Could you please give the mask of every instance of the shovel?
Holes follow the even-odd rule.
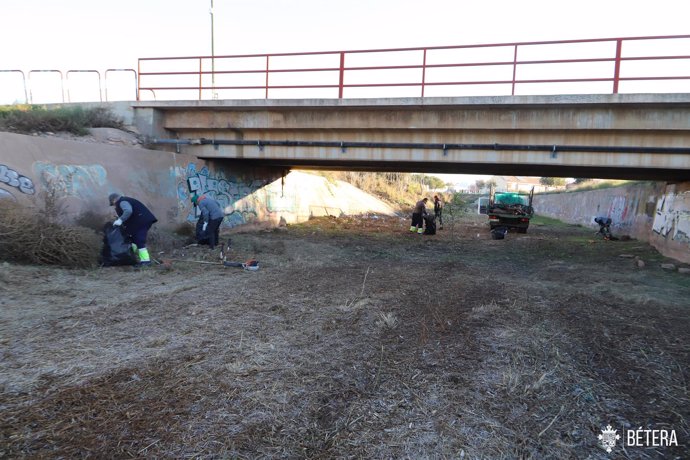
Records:
[[[259,262],[253,259],[248,260],[245,262],[223,261],[219,262],[201,261],[182,259],[163,259],[163,264],[165,265],[169,263],[176,262],[183,262],[199,264],[208,265],[243,268],[249,271],[257,271],[259,268]]]

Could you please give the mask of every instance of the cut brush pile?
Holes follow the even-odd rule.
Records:
[[[6,260],[15,262],[46,265],[58,265],[77,268],[85,268],[95,266],[100,252],[101,242],[99,237],[93,230],[82,227],[62,225],[48,218],[43,214],[33,212],[7,200],[1,200],[0,205],[0,257]]]

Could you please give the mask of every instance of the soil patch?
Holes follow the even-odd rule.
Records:
[[[222,238],[232,240],[230,260],[258,259],[261,267],[255,272],[213,264],[219,257],[204,247],[152,248],[157,258],[174,260],[147,270],[113,268],[71,270],[7,264],[0,266],[0,457],[395,458],[611,458],[597,443],[602,427],[676,430],[678,447],[614,448],[626,458],[678,458],[690,455],[688,380],[690,375],[690,277],[660,268],[665,259],[645,243],[595,240],[592,231],[574,226],[533,226],[526,235],[509,233],[505,240],[492,240],[484,216],[444,215],[445,228],[433,236],[410,234],[408,218],[375,216],[318,219],[281,229],[227,232]],[[646,261],[644,269],[621,253]]]

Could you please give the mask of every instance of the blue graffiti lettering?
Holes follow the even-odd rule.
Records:
[[[11,200],[16,201],[16,199],[12,193],[3,189],[0,189],[0,200],[6,199],[10,199]]]
[[[73,196],[77,196],[85,198],[91,196],[95,188],[103,187],[107,182],[107,173],[104,167],[98,164],[90,165],[60,165],[44,162],[36,162],[34,165],[34,171],[41,179],[45,186],[49,185],[58,186],[68,195]]]
[[[0,164],[0,182],[16,188],[22,193],[31,195],[35,193],[35,189],[32,180],[25,176],[19,174],[19,173],[5,165]]]
[[[248,184],[233,177],[228,178],[222,170],[211,173],[206,165],[198,171],[195,164],[191,163],[185,169],[186,189],[182,183],[178,184],[177,193],[180,206],[186,208],[191,205],[189,198],[192,194],[205,194],[217,200],[226,212],[224,224],[232,227],[254,220],[257,216],[253,201],[244,199],[265,185],[265,181],[255,180]],[[193,206],[187,216],[188,221],[195,221],[199,216],[199,210]],[[238,206],[239,200],[243,201]]]

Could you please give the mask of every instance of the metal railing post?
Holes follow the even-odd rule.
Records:
[[[203,78],[203,59],[201,56],[199,59],[199,100],[202,100]]]
[[[427,51],[426,47],[423,51],[423,57],[422,72],[421,93],[421,97],[423,98],[425,94],[425,77],[426,67],[427,55]]]
[[[140,101],[141,80],[141,78],[140,77],[136,79],[136,101]],[[136,74],[140,76],[141,75],[141,59],[138,59],[137,71]]]
[[[339,94],[338,98],[341,99],[343,98],[344,82],[344,76],[345,56],[345,52],[340,52],[340,57],[339,78]]]
[[[265,83],[265,99],[268,99],[269,89],[269,55],[266,55],[266,62]]]
[[[515,96],[516,76],[517,64],[518,46],[516,43],[514,46],[513,68],[512,78],[512,82],[511,95]]]
[[[614,71],[613,84],[613,94],[618,94],[620,73],[620,69],[622,48],[622,39],[616,39],[616,54]]]

